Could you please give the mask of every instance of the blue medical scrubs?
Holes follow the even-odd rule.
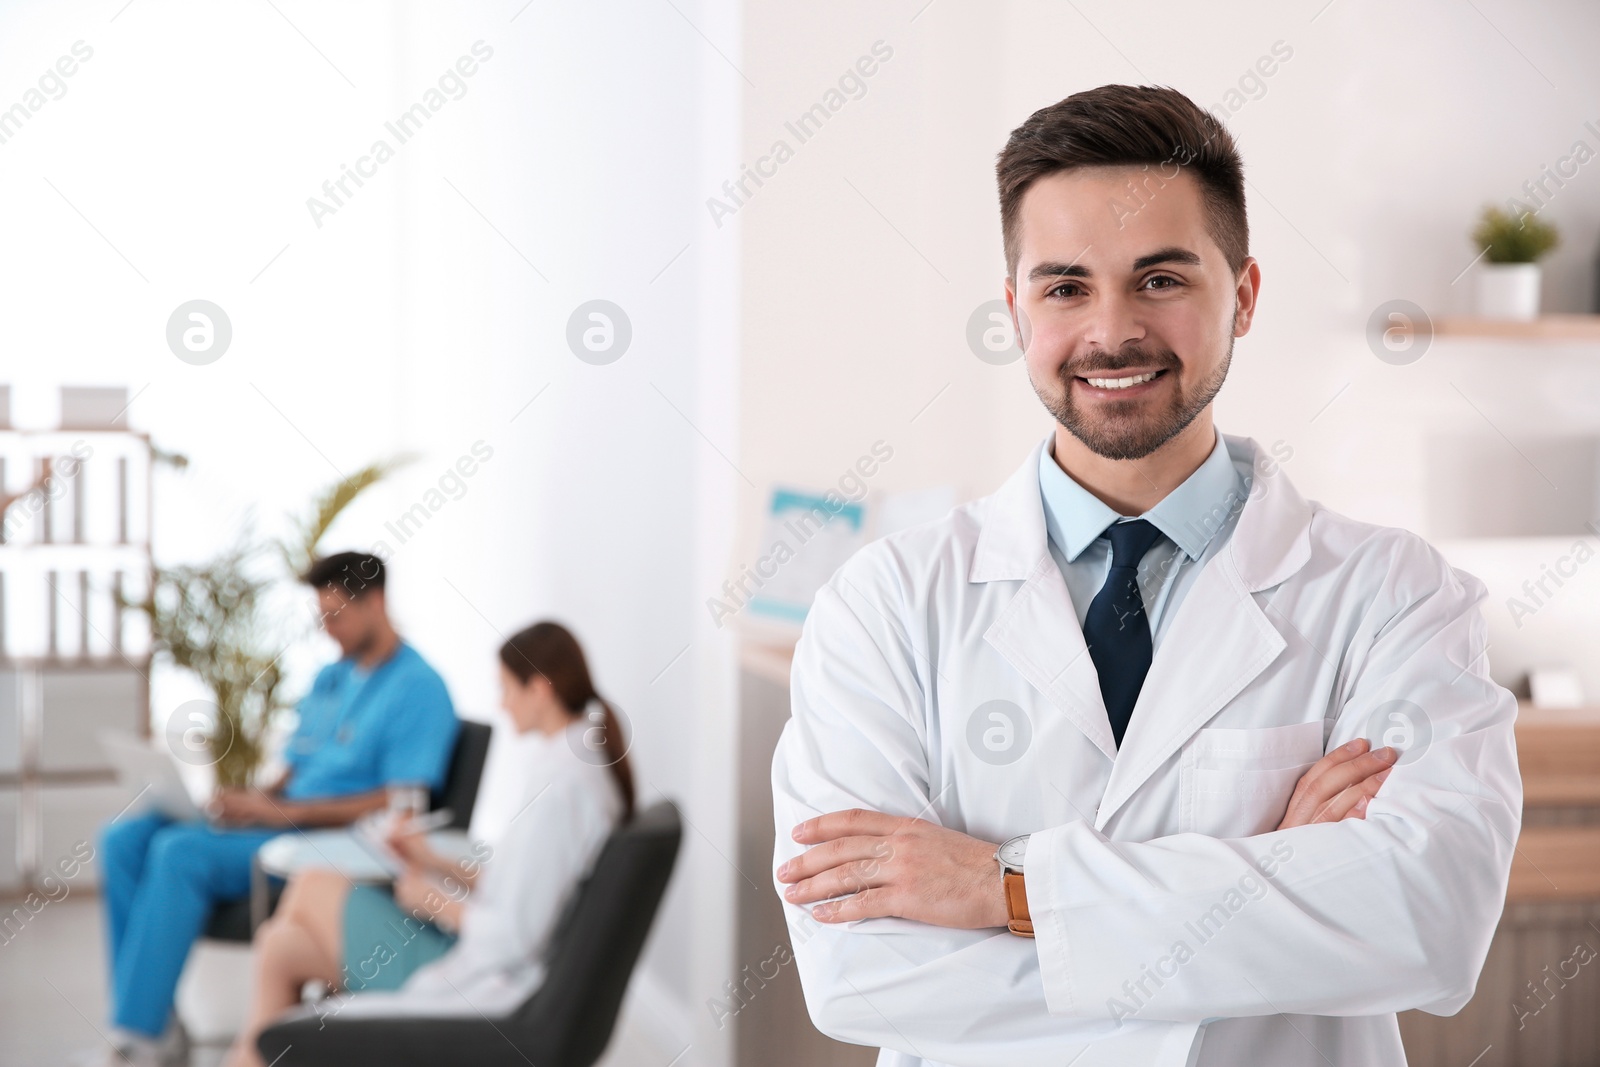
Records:
[[[201,935],[216,904],[249,896],[251,860],[258,847],[283,830],[219,828],[196,822],[175,822],[157,813],[118,819],[101,833],[102,886],[109,931],[113,1025],[155,1038],[168,1024],[179,976],[192,943]],[[290,801],[324,800],[374,791],[393,783],[421,783],[437,790],[443,783],[459,724],[442,678],[411,646],[402,642],[391,657],[370,671],[360,670],[352,657],[325,666],[298,707],[299,721],[285,757],[292,772],[283,794]]]

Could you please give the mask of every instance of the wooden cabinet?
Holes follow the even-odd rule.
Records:
[[[1400,1015],[1410,1067],[1586,1067],[1600,1060],[1600,708],[1553,712],[1524,706],[1519,711],[1517,740],[1524,787],[1523,826],[1513,863],[1506,907],[1473,998],[1457,1016],[1441,1018],[1414,1011]]]

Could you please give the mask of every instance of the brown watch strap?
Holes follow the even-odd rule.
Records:
[[[1035,937],[1028,907],[1023,873],[1018,871],[1005,871],[1003,878],[1003,886],[1009,919],[1008,928],[1012,933],[1029,938]]]

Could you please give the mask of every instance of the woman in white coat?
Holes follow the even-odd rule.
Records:
[[[390,842],[408,865],[390,892],[369,886],[354,887],[336,872],[311,869],[292,878],[276,913],[256,932],[255,995],[248,1023],[232,1049],[229,1067],[260,1067],[255,1035],[299,999],[308,981],[321,981],[337,995],[317,1005],[318,1014],[442,1015],[495,1016],[510,1012],[536,990],[545,978],[544,953],[561,910],[617,824],[631,815],[634,783],[615,713],[595,690],[580,646],[568,630],[553,622],[540,622],[514,635],[500,649],[502,704],[517,731],[517,771],[527,793],[491,848],[478,844],[466,862],[449,860],[430,849],[422,835],[399,829]]]
[[[1521,816],[1512,695],[1489,676],[1483,585],[1411,533],[1352,520],[1298,495],[1282,468],[1296,450],[1215,432],[1211,405],[1255,310],[1262,272],[1247,252],[1243,167],[1227,129],[1174,89],[1103,85],[1041,110],[1013,133],[998,164],[1010,304],[1031,385],[1057,423],[996,493],[863,548],[817,593],[793,658],[791,716],[774,755],[775,871],[812,1020],[837,1039],[882,1047],[879,1067],[938,1064],[1077,1067],[1398,1067],[1406,1062],[1395,1012],[1455,1013],[1469,1000],[1501,912]],[[1365,742],[1400,753],[1390,776],[1353,818],[1286,819],[1312,768]]]

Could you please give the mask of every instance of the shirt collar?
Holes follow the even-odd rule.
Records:
[[[1216,432],[1214,446],[1207,458],[1187,479],[1139,517],[1151,522],[1192,560],[1198,560],[1218,527],[1215,515],[1228,509],[1229,497],[1237,492],[1239,475],[1230,458],[1221,434]],[[1040,452],[1039,481],[1049,539],[1071,563],[1121,515],[1067,475],[1053,459],[1053,440]]]
[[[410,650],[408,643],[401,639],[389,656],[369,669],[361,666],[358,659],[353,655],[342,657],[342,661],[346,664],[351,675],[359,680],[364,680],[386,669],[399,662]]]

